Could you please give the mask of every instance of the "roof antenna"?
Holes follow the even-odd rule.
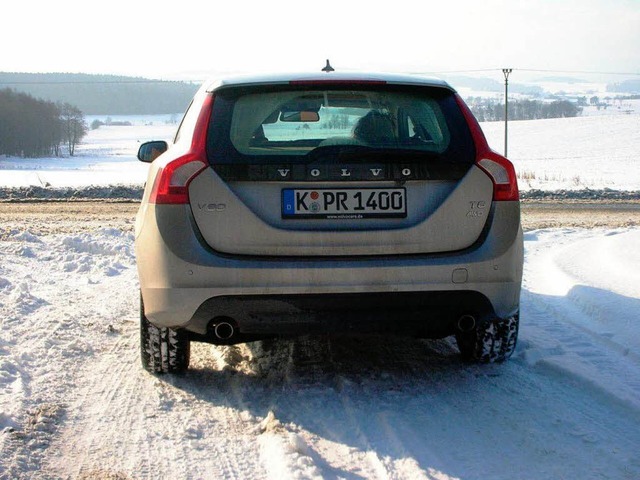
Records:
[[[329,73],[335,70],[330,64],[330,62],[328,58],[326,61],[326,66],[321,70],[327,73]]]

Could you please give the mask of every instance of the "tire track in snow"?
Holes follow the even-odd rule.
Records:
[[[117,342],[109,353],[103,353],[99,363],[86,370],[85,378],[95,376],[103,379],[99,384],[87,383],[78,403],[72,409],[78,413],[71,428],[60,433],[66,447],[59,460],[53,459],[49,466],[50,471],[63,478],[76,478],[89,475],[97,471],[128,475],[135,479],[172,478],[261,478],[261,468],[246,458],[257,453],[255,424],[244,421],[234,409],[222,405],[225,399],[211,380],[215,372],[191,372],[181,377],[163,376],[156,377],[143,371],[139,364],[137,329],[132,327],[128,335]]]
[[[469,366],[461,363],[449,341],[426,342],[404,339],[331,339],[328,352],[319,353],[304,340],[298,346],[295,341],[276,343],[272,373],[263,379],[237,375],[236,379],[243,403],[254,411],[272,410],[282,429],[274,431],[283,446],[278,454],[283,462],[304,456],[326,478],[511,478],[513,470],[521,472],[524,478],[560,476],[572,471],[577,477],[602,474],[611,478],[635,478],[622,473],[640,471],[633,446],[639,435],[634,428],[638,418],[627,409],[614,409],[600,398],[592,398],[583,385],[570,382],[516,359],[503,365]],[[269,361],[258,358],[253,361],[268,371]],[[316,358],[319,362],[308,362],[304,357]],[[289,474],[300,473],[291,465]],[[297,444],[293,452],[286,442]],[[261,397],[258,402],[250,400],[251,396]]]
[[[336,388],[353,432],[358,436],[354,445],[362,452],[371,469],[371,473],[378,478],[393,479],[416,479],[449,478],[434,468],[423,468],[416,460],[416,446],[424,447],[420,434],[411,427],[398,430],[399,422],[390,420],[394,415],[393,400],[404,398],[403,391],[419,388],[421,377],[433,367],[433,360],[445,358],[458,353],[448,340],[433,342],[418,341],[404,338],[370,337],[362,351],[349,345],[337,345],[334,350],[340,361],[334,356],[333,361],[341,370],[336,377]],[[368,375],[353,368],[355,357],[360,357],[371,363]],[[375,397],[382,397],[382,401],[376,403]],[[382,352],[382,362],[376,352]]]
[[[192,344],[192,356],[196,353],[191,372],[182,377],[176,377],[172,384],[190,394],[190,402],[194,402],[195,422],[210,452],[209,464],[213,464],[218,469],[219,475],[211,475],[203,471],[204,478],[264,478],[264,469],[260,462],[258,448],[258,420],[245,409],[244,402],[235,389],[235,377],[232,372],[234,368],[229,365],[243,363],[244,359],[242,351],[243,345],[227,347],[215,347],[204,344]]]
[[[251,425],[252,433],[257,443],[257,457],[251,460],[255,469],[262,469],[262,478],[312,478],[317,477],[313,463],[298,447],[289,427],[281,424],[275,417],[270,409],[271,405],[268,401],[256,410],[255,397],[261,394],[254,390],[256,387],[268,394],[269,388],[275,385],[287,374],[290,345],[286,342],[263,341],[248,345],[244,344],[225,347],[212,347],[216,368],[223,373],[224,385],[218,385],[222,390],[228,392],[225,397],[228,412],[234,412]]]
[[[402,472],[398,465],[391,457],[403,456],[407,454],[406,446],[395,433],[394,429],[384,422],[384,413],[363,414],[362,397],[367,398],[366,388],[347,371],[339,373],[335,376],[335,388],[339,396],[339,400],[350,423],[350,428],[355,435],[357,440],[354,446],[364,453],[362,460],[367,463],[371,474],[378,478],[413,478],[417,479],[428,478],[423,470],[416,463],[410,472]],[[414,370],[420,362],[424,354],[423,345],[414,341],[403,342],[402,349],[396,350],[387,343],[382,341],[377,337],[373,337],[369,340],[376,340],[368,348],[381,349],[385,352],[385,368],[395,370],[399,373]],[[382,443],[391,454],[381,457],[378,453],[377,445],[381,445],[380,437],[383,437]],[[332,363],[336,369],[336,358],[332,355]],[[366,352],[359,352],[364,355],[366,359]],[[349,361],[348,357],[342,361]]]
[[[134,336],[130,334],[120,336],[107,351],[100,352],[97,362],[92,361],[83,366],[80,378],[85,380],[77,388],[75,401],[71,404],[72,416],[61,431],[56,447],[60,454],[49,458],[46,470],[61,478],[76,478],[89,477],[98,471],[104,474],[117,474],[121,471],[116,465],[127,458],[126,450],[145,451],[146,444],[136,438],[135,420],[132,409],[140,405],[141,395],[137,374],[131,362],[127,362],[128,352],[134,345]],[[151,470],[147,464],[143,463],[136,466],[136,478],[151,478],[155,472]],[[135,458],[148,459],[150,455],[141,455],[137,454]],[[103,447],[105,443],[111,446],[106,452]]]
[[[282,438],[298,445],[296,452],[304,455],[325,478],[433,478],[410,457],[411,447],[384,422],[384,414],[372,413],[367,402],[372,399],[369,387],[375,388],[379,382],[389,383],[388,388],[402,390],[404,385],[395,383],[393,376],[409,377],[422,374],[422,368],[436,357],[454,353],[448,342],[439,342],[433,350],[421,342],[407,339],[367,338],[304,337],[279,344],[279,352],[273,356],[279,360],[273,367],[279,376],[271,372],[269,408],[273,408],[280,420],[290,419],[281,433]],[[341,442],[329,440],[337,436]],[[288,355],[286,363],[281,360]]]
[[[572,276],[562,264],[576,250],[587,242],[598,241],[597,233],[580,231],[571,236],[563,235],[558,243],[556,231],[540,231],[530,235],[536,239],[528,245],[524,279],[523,307],[520,356],[531,365],[548,365],[579,380],[640,413],[640,377],[637,373],[640,362],[639,355],[607,334],[594,330],[602,327],[602,319],[616,315],[616,311],[607,311],[607,305],[592,305],[596,301],[579,294],[573,294],[576,285],[581,285],[583,281]],[[610,318],[609,327],[615,332],[617,318]],[[535,290],[541,285],[546,286],[545,295]],[[554,249],[548,250],[546,242],[554,242]],[[629,316],[638,315],[636,311],[629,312]],[[632,344],[633,340],[627,337],[626,341]]]

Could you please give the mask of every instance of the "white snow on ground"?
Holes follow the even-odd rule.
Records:
[[[520,188],[524,190],[532,188],[546,190],[591,188],[595,189],[640,190],[640,170],[637,157],[640,150],[640,114],[635,113],[628,115],[613,115],[509,122],[509,158],[514,162],[519,178]],[[60,158],[28,159],[0,157],[0,187],[40,186],[71,187],[94,185],[142,185],[146,179],[147,165],[137,161],[135,157],[139,144],[148,140],[172,140],[177,125],[167,123],[168,116],[146,116],[142,117],[119,117],[118,120],[131,121],[132,126],[104,126],[90,131],[74,157]],[[500,122],[489,122],[481,124],[491,146],[501,153],[504,148],[504,124]]]
[[[137,324],[138,290],[131,234],[112,229],[77,235],[34,235],[26,231],[11,231],[0,244],[0,479],[63,478],[269,478],[544,479],[640,479],[640,282],[638,277],[640,228],[611,230],[552,229],[526,232],[526,256],[520,341],[513,359],[502,365],[477,366],[460,363],[452,341],[424,341],[375,337],[321,338],[263,342],[227,347],[193,344],[192,369],[183,376],[152,376],[140,368]]]

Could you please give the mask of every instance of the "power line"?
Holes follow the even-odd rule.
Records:
[[[611,75],[617,75],[640,76],[640,72],[622,72],[600,71],[572,70],[533,69],[527,68],[513,68],[514,71],[537,73],[557,73],[568,74]],[[438,74],[456,74],[467,73],[490,72],[500,72],[502,68],[486,68],[482,69],[455,70],[443,71],[431,71],[417,72],[415,73]]]
[[[434,74],[446,74],[469,73],[492,72],[500,71],[502,69],[496,68],[487,68],[483,69],[460,70],[442,71],[429,71],[415,72],[411,72],[411,73]]]
[[[46,81],[0,81],[0,85],[58,85],[95,84],[158,84],[181,83],[189,84],[193,82],[188,81],[160,80],[84,80],[72,80],[54,81],[56,80]]]
[[[636,76],[640,76],[640,72],[615,72],[593,71],[567,70],[556,70],[534,69],[526,69],[517,69],[515,70],[526,72],[552,73],[575,74],[582,74],[605,75],[621,75]]]

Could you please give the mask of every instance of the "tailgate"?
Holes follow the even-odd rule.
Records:
[[[189,194],[195,222],[207,244],[217,252],[243,255],[302,256],[385,255],[439,253],[464,249],[475,243],[487,222],[493,190],[492,181],[474,164],[460,181],[434,180],[422,180],[408,181],[400,185],[396,182],[376,182],[375,187],[369,182],[326,182],[316,185],[293,182],[226,182],[212,169],[205,170],[190,185]],[[378,200],[386,197],[379,192],[389,191],[389,195],[404,190],[404,212],[361,215],[347,212],[340,216],[330,215],[297,217],[286,214],[287,191],[308,192],[319,192],[321,201],[347,189],[352,189],[357,193],[375,192]],[[310,194],[303,198],[305,205],[309,205]]]

